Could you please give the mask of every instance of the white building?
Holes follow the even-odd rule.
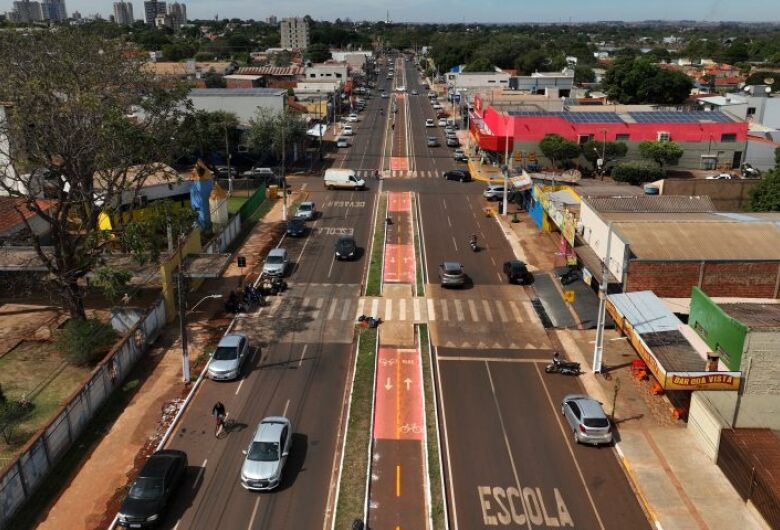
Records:
[[[182,25],[186,24],[187,21],[186,6],[184,3],[174,2],[168,5],[168,13],[171,17],[172,24],[174,30],[178,30]]]
[[[242,125],[248,124],[251,119],[255,117],[258,109],[265,109],[272,113],[282,112],[286,107],[288,95],[286,89],[264,88],[244,88],[240,89],[206,88],[190,90],[189,97],[195,110],[216,111],[223,111],[235,113]]]
[[[509,88],[510,75],[507,72],[497,71],[495,72],[462,72],[458,73],[452,72],[445,74],[448,85],[456,90],[463,89],[472,90],[477,89],[500,88],[498,87]]]
[[[288,50],[305,50],[310,45],[310,35],[308,22],[304,19],[299,17],[284,18],[280,23],[281,39],[281,48]]]
[[[330,80],[340,82],[344,82],[347,80],[349,73],[349,66],[345,63],[317,63],[306,67],[304,76],[306,80]]]
[[[113,6],[114,18],[115,23],[119,25],[132,25],[134,22],[133,7],[132,3],[123,1],[114,2]]]

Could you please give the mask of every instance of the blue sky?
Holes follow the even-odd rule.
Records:
[[[333,0],[185,0],[189,18],[233,17],[263,19],[270,15],[279,17],[309,14],[316,19],[350,18],[354,20],[376,20],[385,18],[386,9],[390,8],[390,16],[394,21],[467,22],[553,22],[607,20],[687,19],[713,21],[726,20],[753,21],[780,21],[780,0],[754,0],[747,2],[728,0],[648,0],[642,1],[620,0],[549,0],[542,2],[528,0]],[[69,13],[77,9],[84,15],[100,12],[106,17],[112,10],[113,0],[65,0]],[[135,18],[142,16],[143,0],[133,0]],[[0,0],[0,12],[11,8],[12,0]]]

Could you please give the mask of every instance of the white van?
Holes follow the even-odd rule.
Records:
[[[365,180],[356,176],[355,171],[350,169],[326,169],[324,177],[324,184],[327,189],[341,188],[342,189],[365,189]]]

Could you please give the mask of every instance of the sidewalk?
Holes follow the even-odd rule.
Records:
[[[165,429],[161,424],[162,410],[167,407],[166,415],[172,418],[171,405],[175,407],[190,389],[181,383],[181,353],[178,328],[175,322],[164,330],[156,345],[139,363],[156,365],[112,427],[84,461],[80,469],[48,511],[41,516],[40,530],[69,528],[105,530],[114,516],[119,503],[125,494],[124,488],[148,455],[155,447]],[[189,294],[190,304],[194,304],[206,294],[220,293],[225,296],[243,280],[259,270],[261,258],[279,237],[282,215],[282,202],[277,202],[265,218],[257,223],[242,245],[240,253],[246,256],[247,268],[239,269],[233,261],[221,278],[207,281],[195,292]],[[224,298],[208,300],[189,316],[188,328],[189,352],[191,363],[217,342],[231,320],[223,311]],[[192,381],[197,377],[197,373],[192,373]]]
[[[581,363],[584,372],[579,378],[587,393],[602,402],[607,413],[613,414],[617,430],[616,452],[637,496],[656,528],[667,530],[716,530],[730,528],[749,530],[766,528],[763,520],[746,505],[717,466],[706,457],[684,422],[674,419],[671,405],[666,397],[651,395],[648,382],[634,380],[630,370],[631,361],[637,357],[629,343],[620,339],[614,331],[606,330],[603,363],[610,367],[608,379],[591,371],[591,362],[596,330],[558,330],[553,333],[568,358]],[[519,258],[527,262],[534,271],[548,272],[553,270],[555,246],[550,247],[549,235],[539,233],[526,215],[520,223],[507,223],[499,220],[502,230]]]

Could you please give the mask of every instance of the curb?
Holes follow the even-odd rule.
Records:
[[[488,183],[492,183],[494,179],[487,177],[482,174],[481,170],[478,169],[477,164],[473,162],[471,157],[468,162],[469,171],[473,179],[476,180]]]
[[[618,456],[618,460],[628,479],[634,493],[637,497],[649,521],[654,525],[657,530],[664,530],[662,526],[650,504],[642,492],[639,482],[632,468],[630,463],[620,448],[619,443],[615,443],[613,447]]]

